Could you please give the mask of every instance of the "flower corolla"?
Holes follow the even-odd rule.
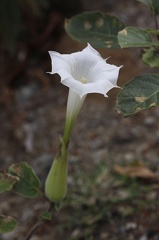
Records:
[[[69,88],[69,92],[67,104],[66,123],[64,137],[65,135],[68,141],[72,129],[78,114],[88,93],[100,93],[107,97],[107,93],[111,88],[117,87],[117,80],[121,66],[119,67],[107,63],[105,59],[103,59],[99,53],[89,44],[81,52],[77,52],[69,54],[61,54],[57,52],[53,51],[49,52],[51,58],[52,70],[49,74],[53,74],[57,73],[61,78],[61,83]]]
[[[101,56],[89,43],[86,48],[84,48],[81,52],[77,52],[69,54],[61,54],[57,52],[51,51],[49,53],[51,58],[52,66],[52,71],[49,73],[53,74],[56,73],[60,75],[61,79],[61,83],[77,93],[81,98],[90,93],[100,93],[107,97],[107,92],[111,89],[117,86],[117,80],[119,73],[120,67],[114,66],[116,65],[108,64]]]

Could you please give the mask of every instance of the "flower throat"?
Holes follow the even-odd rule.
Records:
[[[83,77],[81,79],[81,83],[86,84],[87,82],[87,78]]]

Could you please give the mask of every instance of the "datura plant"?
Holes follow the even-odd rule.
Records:
[[[80,52],[76,52],[71,54],[62,54],[55,52],[49,52],[50,54],[52,65],[52,71],[49,73],[52,74],[58,73],[61,78],[61,83],[69,88],[69,91],[67,104],[66,119],[64,133],[63,137],[60,138],[60,144],[59,151],[56,156],[54,160],[51,168],[46,180],[45,187],[45,191],[46,195],[50,201],[61,202],[65,196],[67,191],[67,183],[68,153],[68,148],[72,130],[77,117],[86,97],[88,93],[100,93],[107,97],[107,93],[111,88],[117,87],[117,81],[119,73],[120,68],[114,65],[108,64],[94,48],[88,43],[87,47]]]
[[[38,227],[39,227],[45,222],[52,219],[52,211],[54,206],[59,209],[60,205],[67,193],[68,155],[68,150],[72,132],[74,126],[78,115],[86,98],[87,94],[92,93],[98,93],[107,96],[108,91],[117,86],[117,82],[119,71],[122,66],[117,66],[109,64],[107,59],[103,59],[97,50],[92,47],[117,49],[134,47],[141,48],[142,61],[147,64],[147,66],[156,68],[155,74],[151,73],[139,76],[136,76],[122,87],[116,99],[116,109],[122,116],[127,117],[145,109],[152,107],[159,106],[159,74],[156,73],[159,66],[159,26],[158,22],[159,8],[159,0],[139,0],[140,4],[144,4],[149,8],[152,13],[155,28],[148,28],[144,29],[139,27],[127,26],[119,19],[115,16],[97,11],[95,12],[84,12],[65,20],[64,26],[68,35],[75,40],[88,45],[81,51],[68,54],[63,54],[52,51],[49,52],[51,59],[52,68],[50,74],[58,74],[61,79],[61,83],[69,88],[66,113],[66,117],[63,135],[60,138],[58,152],[50,165],[50,170],[46,178],[45,185],[45,192],[41,190],[41,182],[35,172],[29,164],[24,162],[13,164],[6,170],[0,171],[0,193],[2,194],[11,191],[19,195],[28,199],[45,199],[49,206],[47,210],[41,213],[33,227],[25,235],[24,240],[29,240],[33,235]],[[17,221],[11,216],[0,214],[0,236],[14,230],[17,225]]]

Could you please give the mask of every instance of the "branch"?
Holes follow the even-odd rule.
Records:
[[[27,235],[24,239],[25,240],[29,240],[35,232],[44,222],[45,221],[40,220],[39,221],[35,223],[33,227],[32,227]]]
[[[30,240],[30,239],[39,227],[43,225],[46,220],[41,220],[41,219],[37,221],[34,225],[29,231],[25,238],[22,240]],[[54,203],[50,203],[50,205],[48,211],[49,212],[51,212],[54,206]]]

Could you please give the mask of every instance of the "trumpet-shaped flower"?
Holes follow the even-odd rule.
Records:
[[[111,89],[117,86],[117,80],[119,73],[120,67],[113,65],[107,63],[95,49],[88,43],[87,47],[80,52],[76,52],[71,54],[60,54],[56,52],[52,51],[49,52],[51,59],[52,64],[52,68],[51,75],[56,73],[60,75],[61,79],[61,83],[69,88],[69,94],[67,106],[66,123],[66,127],[65,129],[68,135],[69,135],[78,114],[88,93],[100,93],[107,97],[107,92]]]
[[[78,93],[81,98],[89,93],[98,93],[106,95],[107,92],[114,87],[117,87],[116,83],[118,76],[120,67],[113,65],[107,63],[105,59],[103,59],[99,53],[88,43],[87,47],[80,52],[76,52],[71,54],[60,54],[56,52],[51,51],[49,52],[52,62],[52,71],[49,73],[53,74],[56,73],[60,75],[61,79],[61,83]]]
[[[67,191],[67,169],[68,161],[67,157],[68,151],[68,147],[72,129],[78,114],[88,93],[100,93],[107,97],[107,92],[114,87],[117,87],[117,83],[116,85],[120,67],[113,65],[107,63],[100,55],[97,51],[88,44],[88,45],[83,51],[70,54],[60,54],[56,52],[49,52],[51,57],[52,63],[52,69],[51,74],[56,73],[60,75],[61,79],[61,83],[69,87],[69,92],[67,105],[66,120],[64,134],[60,141],[60,146],[59,151],[54,160],[51,168],[47,177],[45,185],[45,191],[46,195],[50,201],[61,202],[65,196]]]

